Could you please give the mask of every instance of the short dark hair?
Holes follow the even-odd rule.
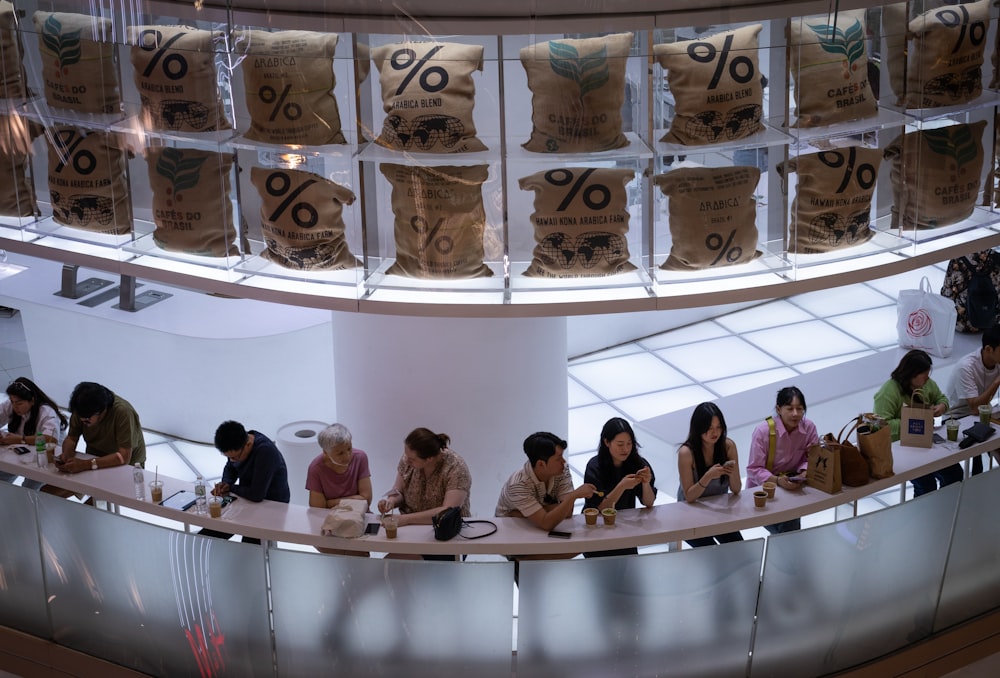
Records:
[[[525,453],[532,467],[539,461],[546,462],[556,453],[557,448],[567,449],[568,443],[554,434],[549,432],[537,432],[530,435],[524,440],[523,447]]]
[[[995,348],[1000,346],[1000,324],[996,324],[984,331],[982,337],[982,347],[984,348],[988,347]]]
[[[214,440],[214,444],[217,450],[224,453],[242,449],[246,445],[249,435],[244,426],[239,422],[228,420],[219,425],[215,433]]]
[[[114,402],[114,393],[106,387],[100,384],[92,382],[80,382],[74,389],[71,395],[69,403],[70,411],[80,418],[88,418],[109,408]]]
[[[804,411],[808,411],[805,397],[801,390],[795,386],[787,386],[782,388],[777,392],[776,399],[776,406],[779,407],[792,405],[794,400],[798,399]]]

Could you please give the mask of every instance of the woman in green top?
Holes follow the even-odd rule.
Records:
[[[934,416],[942,416],[948,407],[947,399],[938,386],[929,376],[932,365],[931,357],[923,350],[915,349],[907,352],[891,375],[891,379],[884,383],[874,397],[874,412],[889,422],[892,440],[897,442],[900,437],[900,423],[902,406],[909,403],[915,391],[919,390],[923,397],[917,396],[917,400],[934,406],[933,410]],[[937,489],[939,481],[941,487],[962,480],[963,472],[958,463],[912,480],[915,497]]]

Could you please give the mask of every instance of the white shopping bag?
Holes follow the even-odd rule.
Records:
[[[957,315],[954,301],[932,292],[928,278],[924,277],[921,282],[920,289],[900,291],[897,306],[897,326],[899,345],[907,349],[922,349],[935,356],[945,358],[952,354]]]

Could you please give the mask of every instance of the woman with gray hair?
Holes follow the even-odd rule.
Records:
[[[353,448],[351,432],[344,426],[336,422],[320,432],[317,439],[323,452],[310,463],[307,472],[306,488],[309,492],[309,506],[317,508],[331,508],[337,506],[341,499],[363,499],[370,505],[373,495],[368,459],[364,451]]]

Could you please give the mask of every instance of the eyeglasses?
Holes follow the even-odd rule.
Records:
[[[80,422],[86,425],[90,425],[94,423],[105,410],[102,410],[85,417],[83,416],[77,415]]]

